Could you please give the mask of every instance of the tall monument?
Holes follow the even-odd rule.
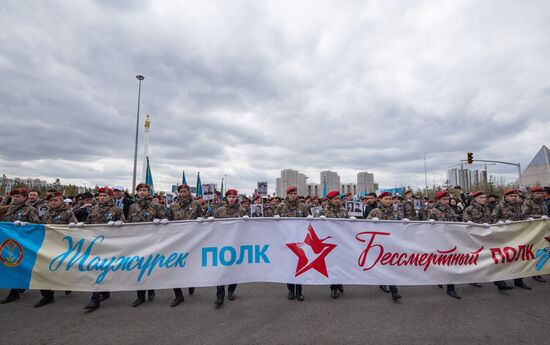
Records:
[[[144,130],[143,151],[143,159],[142,172],[141,179],[140,181],[144,182],[146,178],[146,166],[147,158],[149,155],[148,149],[149,141],[150,124],[151,124],[150,118],[150,114],[147,114],[144,125]]]

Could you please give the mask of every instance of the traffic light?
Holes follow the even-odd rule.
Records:
[[[467,162],[468,164],[472,164],[473,162],[473,153],[471,152],[467,152]]]

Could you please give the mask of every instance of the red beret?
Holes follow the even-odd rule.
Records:
[[[180,184],[182,185],[179,185],[177,189],[178,191],[178,192],[182,189],[188,189],[186,190],[190,191],[190,189],[189,185],[185,184]]]
[[[450,195],[448,191],[447,190],[443,190],[438,192],[435,194],[435,199],[438,200],[439,200],[444,197],[450,197]]]
[[[531,187],[530,190],[532,193],[537,192],[544,192],[544,188],[543,188],[539,186],[533,186],[535,187]]]
[[[113,190],[111,188],[107,187],[101,187],[103,188],[98,188],[98,193],[102,193],[109,194],[111,196],[113,196]],[[139,184],[138,187],[135,189],[139,190]]]
[[[335,190],[332,191],[327,194],[327,198],[330,199],[331,199],[335,197],[340,195],[339,191]]]
[[[286,193],[287,194],[288,194],[292,192],[296,192],[297,191],[297,187],[295,186],[289,186],[288,188],[287,186]]]
[[[253,197],[253,201],[255,201],[262,198],[261,197],[260,195],[256,195]]]
[[[474,198],[475,198],[482,195],[486,195],[486,193],[482,191],[477,191],[475,192],[470,195]]]
[[[347,192],[346,194],[345,192],[345,197],[352,196],[352,193],[351,192]]]
[[[142,188],[145,188],[150,191],[150,189],[149,185],[148,185],[144,183],[141,183],[136,186],[136,191],[137,191]]]
[[[230,189],[226,191],[225,195],[226,197],[230,195],[232,195],[237,196],[238,194],[237,190],[235,189]]]
[[[510,194],[518,194],[518,191],[515,189],[508,189],[504,192],[504,196],[506,196]]]
[[[22,196],[26,197],[28,196],[28,192],[27,189],[23,188],[19,188],[17,189],[13,189],[10,193],[11,196],[16,195],[24,195]]]
[[[47,196],[46,199],[46,200],[50,200],[51,198],[56,197],[63,196],[63,193],[61,192],[56,192],[54,193],[53,193]]]
[[[428,203],[434,203],[434,200],[428,200]]]
[[[383,193],[379,194],[378,198],[380,198],[380,199],[387,196],[392,196],[392,193],[390,192],[384,191],[386,192],[381,192]]]

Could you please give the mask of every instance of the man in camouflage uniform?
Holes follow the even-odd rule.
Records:
[[[482,191],[477,191],[471,194],[472,200],[470,205],[464,210],[463,217],[463,222],[468,222],[470,221],[477,224],[481,224],[485,223],[490,224],[491,222],[491,215],[490,210],[486,207],[487,199],[487,195]]]
[[[286,190],[286,198],[278,205],[275,215],[281,217],[307,217],[309,211],[305,204],[301,203],[298,197],[297,191],[297,187],[293,186],[289,186]],[[291,300],[295,299],[299,301],[303,301],[304,297],[302,293],[302,284],[292,284],[288,283],[287,285],[288,293],[287,297]]]
[[[228,189],[225,194],[227,205],[222,207],[218,208],[214,215],[214,218],[240,218],[248,214],[248,210],[243,208],[239,206],[238,199],[238,194],[237,190],[233,189]],[[215,304],[219,306],[223,305],[225,296],[225,285],[221,285],[217,287],[216,299]],[[229,300],[234,300],[236,297],[234,293],[238,284],[230,284],[228,287],[228,296]]]
[[[264,206],[264,217],[272,217],[275,215],[278,204],[278,200],[276,197],[272,197],[274,198],[269,199],[269,203]]]
[[[339,191],[335,190],[328,193],[327,196],[328,200],[329,200],[327,208],[321,211],[321,215],[330,218],[348,218],[348,214],[346,209],[341,206],[341,202],[340,195]],[[330,284],[331,297],[335,299],[339,297],[339,294],[344,292],[343,284]]]
[[[540,187],[531,187],[530,190],[531,194],[531,198],[524,201],[521,206],[521,210],[523,219],[533,218],[535,219],[540,218],[544,215],[547,215],[547,210],[545,210],[544,199],[544,188]]]
[[[194,220],[201,216],[202,209],[198,203],[194,201],[191,195],[189,186],[186,184],[178,185],[178,190],[179,196],[176,202],[173,202],[168,212],[168,219],[172,221],[179,220]],[[171,303],[171,307],[175,307],[184,301],[183,293],[181,288],[174,288],[175,299]],[[194,295],[195,288],[189,287],[189,294]]]
[[[454,212],[450,206],[449,207],[451,196],[447,190],[443,190],[435,193],[435,199],[436,201],[434,207],[430,211],[429,215],[429,219],[432,219],[438,221],[452,222],[456,221],[456,216]],[[447,294],[452,297],[457,299],[461,299],[457,292],[454,284],[447,284]],[[441,285],[438,286],[442,287]]]
[[[42,216],[42,224],[73,224],[77,223],[77,220],[73,213],[70,209],[69,206],[64,203],[62,192],[55,192],[54,195],[47,196],[48,208],[48,212]],[[43,298],[34,305],[35,308],[41,307],[54,302],[54,291],[50,290],[40,290],[42,297]],[[70,291],[65,291],[66,295],[70,294]]]
[[[28,198],[27,202],[29,205],[34,207],[38,212],[39,217],[42,218],[43,215],[47,212],[48,208],[48,203],[47,201],[40,198],[40,193],[39,191],[35,189],[31,189],[28,193]]]
[[[412,190],[408,190],[404,193],[405,198],[403,202],[404,212],[404,218],[406,218],[410,220],[419,220],[418,217],[415,207],[415,202]]]
[[[522,217],[521,208],[518,202],[518,191],[514,189],[509,189],[504,192],[504,199],[498,204],[493,208],[492,215],[492,222],[495,223],[499,221],[519,221],[523,219]],[[527,290],[531,290],[531,288],[525,284],[522,278],[514,279],[514,285],[517,287],[522,288]],[[501,292],[500,287],[507,284],[503,281],[494,282]],[[502,292],[506,291],[504,289]]]
[[[533,218],[536,219],[540,218],[544,215],[547,215],[548,211],[545,209],[544,200],[544,188],[537,186],[530,188],[531,198],[527,199],[522,203],[521,208],[522,218],[525,219]],[[533,277],[533,279],[539,282],[547,282],[542,276],[538,275]]]
[[[161,219],[165,219],[165,216],[163,208],[160,204],[152,202],[152,198],[150,195],[150,186],[144,183],[141,183],[136,186],[137,201],[131,205],[128,212],[128,222],[133,223],[139,223],[156,221],[160,221]],[[139,290],[137,293],[137,299],[133,302],[132,307],[136,307],[145,302],[145,290]],[[148,290],[148,301],[153,301],[155,297],[155,290]]]
[[[399,216],[395,212],[393,208],[393,198],[391,192],[382,192],[378,197],[379,202],[377,208],[373,209],[369,214],[367,219],[388,220],[398,220]],[[393,285],[389,285],[389,289],[384,285],[380,285],[379,288],[386,293],[391,293],[392,299],[396,301],[402,298],[398,291],[397,286]]]
[[[28,191],[25,189],[15,189],[10,192],[11,199],[11,203],[4,216],[3,221],[8,222],[12,222],[33,223],[37,224],[41,223],[37,211],[34,207],[27,205]],[[12,302],[20,298],[20,293],[24,291],[24,289],[11,289],[7,297],[0,301],[0,304],[4,304]]]
[[[491,213],[488,207],[486,207],[487,201],[487,196],[485,192],[481,191],[477,191],[470,194],[471,199],[470,204],[463,212],[463,222],[472,222],[478,224],[489,224],[492,222],[492,218]],[[508,286],[504,284],[500,286],[497,286],[500,292],[513,289],[513,287]],[[472,286],[477,287],[481,287],[481,285],[477,283],[471,283]]]
[[[126,220],[122,209],[116,206],[113,199],[114,191],[110,188],[106,187],[98,188],[98,204],[93,206],[89,210],[85,224],[113,224],[116,222],[125,222]],[[91,312],[99,308],[102,301],[110,298],[110,292],[104,291],[100,292],[93,292],[90,302],[83,308]]]

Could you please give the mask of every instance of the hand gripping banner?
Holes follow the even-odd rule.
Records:
[[[166,224],[141,223],[118,226],[93,225],[71,228],[66,226],[29,224],[24,226],[0,222],[0,288],[22,288],[85,291],[110,291],[213,286],[234,283],[258,282],[297,283],[303,284],[426,285],[496,281],[538,275],[550,274],[550,220],[538,220],[489,225],[478,225],[462,223],[382,221],[297,218],[242,218],[173,222]]]

